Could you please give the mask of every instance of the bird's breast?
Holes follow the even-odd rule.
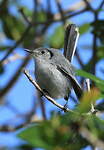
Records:
[[[46,90],[49,94],[52,97],[57,99],[60,98],[65,97],[69,93],[71,85],[70,87],[70,82],[58,69],[57,71],[57,67],[51,64],[49,64],[46,62],[43,63],[39,62],[35,64],[35,73],[37,82],[41,88]]]

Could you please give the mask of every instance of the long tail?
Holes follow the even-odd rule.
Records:
[[[79,35],[78,29],[75,24],[69,24],[66,29],[65,33],[64,46],[64,56],[71,62],[75,53],[76,48]]]

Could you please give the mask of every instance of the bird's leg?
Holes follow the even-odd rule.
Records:
[[[45,94],[45,95],[49,95],[48,91],[46,89],[42,89]],[[42,96],[44,96],[43,94]]]
[[[63,98],[67,101],[66,102],[64,106],[65,109],[69,108],[68,107],[68,96],[66,96]]]

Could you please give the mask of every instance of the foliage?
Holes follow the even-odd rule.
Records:
[[[49,43],[50,47],[53,47],[59,49],[63,47],[64,43],[64,27],[62,26],[58,26],[55,30],[53,34],[51,35],[49,39]]]
[[[81,35],[84,34],[89,31],[90,27],[90,24],[88,23],[84,23],[86,24],[81,25],[79,29],[79,32]]]
[[[0,0],[0,67],[0,107],[2,103],[1,111],[2,108],[5,116],[5,107],[8,107],[15,115],[12,119],[10,118],[7,120],[13,120],[5,123],[7,124],[0,125],[0,131],[10,132],[15,130],[20,129],[16,135],[21,139],[26,141],[27,143],[16,147],[19,149],[24,149],[42,148],[46,150],[81,150],[90,145],[93,150],[97,147],[104,149],[104,119],[103,115],[104,109],[104,80],[99,77],[95,77],[98,71],[97,64],[104,60],[104,19],[99,18],[99,13],[104,14],[103,4],[103,0],[99,1],[99,5],[97,9],[93,8],[93,1],[91,5],[90,5],[89,1],[84,1],[86,6],[82,6],[79,8],[75,7],[80,5],[75,4],[74,9],[65,10],[61,2],[56,1],[57,11],[59,12],[54,12],[53,7],[49,0],[48,0],[46,4],[42,1],[33,0],[34,5],[32,9],[22,4],[21,1],[15,0]],[[84,37],[87,33],[87,37],[91,36],[91,44],[85,39],[79,42],[78,49],[83,45],[83,49],[80,53],[78,50],[75,56],[77,61],[81,68],[81,70],[76,70],[76,75],[80,76],[80,83],[82,87],[83,83],[86,78],[89,78],[91,83],[92,87],[90,92],[84,92],[80,100],[80,103],[74,106],[72,112],[58,113],[54,109],[54,115],[51,114],[50,110],[47,110],[48,105],[42,101],[33,97],[35,102],[32,101],[32,105],[31,110],[27,110],[26,114],[22,114],[19,110],[18,105],[14,104],[15,108],[10,104],[15,101],[13,97],[7,95],[15,87],[15,83],[20,82],[20,88],[16,88],[21,92],[26,90],[25,86],[27,81],[21,85],[21,80],[18,80],[22,73],[23,68],[26,66],[30,58],[27,56],[21,59],[17,57],[11,59],[17,52],[20,56],[24,48],[33,49],[41,46],[50,47],[60,49],[64,47],[64,37],[65,27],[67,22],[71,22],[69,18],[81,19],[80,15],[84,16],[84,13],[88,13],[88,17],[86,21],[81,20],[83,23],[79,25],[79,30],[80,36]],[[91,56],[85,64],[83,60],[87,57],[87,51],[84,46],[87,45],[90,52]],[[25,65],[18,66],[20,65],[14,66],[14,71],[12,66],[17,59]],[[91,112],[91,103],[93,103],[95,108],[95,112]],[[42,118],[40,119],[37,112],[41,109],[42,114]],[[27,99],[24,98],[20,92],[21,98],[26,105]],[[34,116],[39,120],[31,124],[31,120],[34,120]],[[99,67],[100,73],[104,74],[104,69]],[[89,22],[90,13],[93,17],[93,21]],[[17,94],[19,92],[14,90],[16,100],[16,97],[19,102]],[[6,81],[4,86],[2,86],[2,79]],[[81,52],[85,54],[83,58],[80,57]],[[11,77],[8,72],[13,70]],[[21,128],[27,124],[29,125],[25,128]],[[76,100],[73,95],[72,96],[72,100]],[[25,89],[20,89],[23,85]],[[22,120],[18,124],[18,120]],[[51,35],[49,30],[52,30]],[[26,96],[31,93],[26,93]],[[7,83],[7,76],[9,81]],[[8,113],[6,117],[7,117],[10,115]],[[1,119],[6,118],[2,116]],[[55,28],[51,28],[55,25]],[[15,124],[15,127],[11,126]],[[0,149],[2,149],[1,144],[1,143]],[[24,80],[23,75],[22,78]]]
[[[82,70],[78,70],[76,71],[77,73],[76,74],[83,77],[88,78],[95,82],[96,86],[98,87],[101,92],[104,92],[104,80],[102,80],[99,78],[95,76],[90,73],[86,72]]]
[[[104,32],[104,28],[103,23],[104,25],[104,20],[100,20],[99,18],[99,20],[92,23],[91,25],[93,28],[92,32],[96,35],[97,35],[97,36],[102,44],[104,44],[104,38],[103,34]]]
[[[91,92],[87,93],[84,94],[81,101],[82,101],[80,105],[72,112],[67,113],[63,115],[58,115],[58,114],[51,117],[51,119],[46,121],[42,121],[38,123],[35,123],[31,124],[26,128],[19,132],[18,137],[25,140],[34,147],[37,148],[43,148],[46,150],[75,150],[77,149],[78,150],[87,146],[88,145],[92,145],[93,147],[93,142],[87,137],[86,132],[84,136],[83,134],[84,130],[87,130],[88,133],[90,133],[90,135],[95,137],[95,139],[98,139],[102,141],[104,140],[103,134],[104,136],[104,121],[101,119],[100,119],[93,114],[84,113],[89,111],[91,106],[92,99],[93,97],[93,102],[97,100],[99,97],[99,91],[95,90],[97,89],[92,89]]]

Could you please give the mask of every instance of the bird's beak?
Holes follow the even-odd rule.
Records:
[[[33,51],[28,49],[24,49],[25,51],[31,54],[33,53]]]

